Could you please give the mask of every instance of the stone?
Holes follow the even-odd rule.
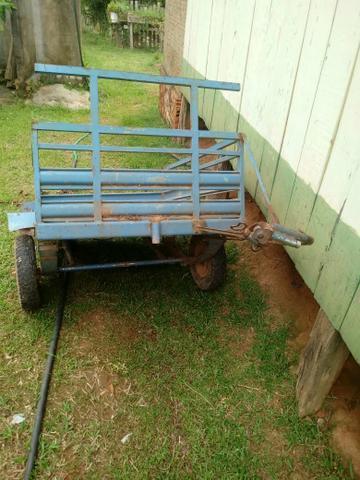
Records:
[[[36,105],[59,106],[75,110],[84,109],[89,109],[90,105],[89,92],[75,89],[68,89],[62,84],[43,85],[33,96],[31,102]]]

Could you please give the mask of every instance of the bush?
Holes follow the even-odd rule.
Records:
[[[160,22],[164,21],[164,9],[150,8],[155,5],[155,0],[143,1],[139,3],[140,7],[145,6],[149,6],[146,10],[142,8],[134,10],[128,0],[111,0],[107,7],[107,12],[114,12],[121,16],[127,15],[128,13],[132,13],[133,15],[150,23]]]
[[[95,27],[99,25],[101,31],[104,32],[107,30],[108,26],[107,8],[110,0],[81,0],[81,6],[83,15],[88,19],[91,24]]]

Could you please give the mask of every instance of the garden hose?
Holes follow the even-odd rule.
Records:
[[[31,480],[36,463],[37,456],[42,427],[42,424],[46,409],[46,405],[51,377],[56,354],[59,336],[61,329],[66,299],[68,280],[68,276],[66,273],[61,276],[61,282],[60,293],[57,308],[54,329],[48,353],[47,361],[43,377],[37,408],[31,440],[30,447],[25,470],[24,480]]]
[[[72,168],[76,168],[77,166],[78,157],[78,153],[77,151],[73,151],[72,153],[72,157],[73,163]],[[90,135],[90,133],[86,133],[86,134],[77,139],[74,144],[76,145],[78,144],[84,139],[88,136]]]

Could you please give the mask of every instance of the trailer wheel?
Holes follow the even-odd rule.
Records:
[[[16,275],[19,299],[21,307],[26,311],[35,311],[40,305],[40,298],[37,277],[36,257],[35,252],[35,247],[33,238],[29,235],[24,234],[15,238],[15,259]]]
[[[213,257],[203,262],[196,263],[190,266],[190,270],[195,283],[202,291],[209,291],[217,289],[225,280],[226,272],[226,254],[224,245],[222,245]],[[190,256],[196,256],[201,255],[205,250],[209,241],[211,241],[211,237],[201,236],[193,236],[191,240],[190,249]]]

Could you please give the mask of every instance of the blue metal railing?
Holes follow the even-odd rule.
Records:
[[[190,216],[196,221],[203,216],[240,218],[243,213],[244,204],[243,149],[236,132],[203,131],[198,129],[198,88],[239,90],[239,84],[206,80],[101,70],[78,67],[36,64],[35,71],[39,73],[90,77],[90,124],[74,124],[59,122],[38,123],[33,126],[32,144],[35,188],[35,213],[37,225],[50,221],[59,222],[83,219],[97,223],[135,215],[140,217],[153,215],[176,216]],[[100,78],[160,84],[166,84],[190,87],[191,102],[190,107],[191,128],[187,130],[158,128],[135,128],[100,125],[98,82]],[[186,155],[161,169],[106,169],[101,167],[101,152],[148,153]],[[190,138],[192,147],[139,147],[102,144],[101,138],[103,134]],[[80,152],[91,152],[91,168],[40,168],[38,152],[49,150]],[[38,141],[40,131],[91,133],[91,141],[86,144],[46,143]],[[227,159],[237,159],[237,171],[207,171]],[[209,195],[236,190],[236,198],[228,199],[205,198]],[[200,146],[200,139],[221,140],[206,148]],[[201,164],[201,159],[209,155],[216,157]],[[48,194],[52,191],[69,191],[73,193]],[[79,194],[78,190],[91,190],[91,193]],[[235,145],[232,151],[226,148]],[[190,164],[190,170],[184,169]]]

